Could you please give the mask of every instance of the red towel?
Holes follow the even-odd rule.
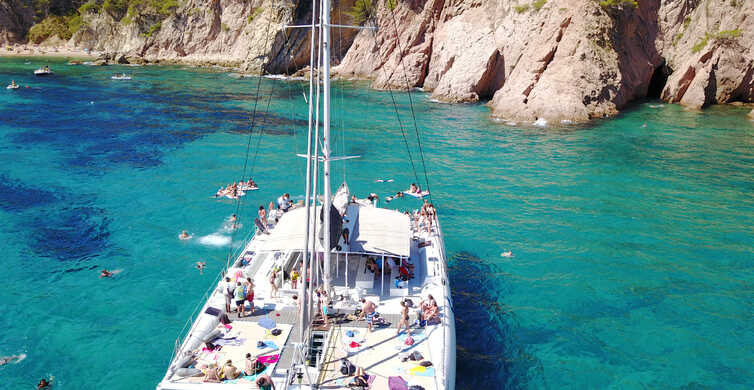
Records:
[[[352,341],[349,345],[351,348],[355,348],[360,347],[360,344],[355,342],[356,341]]]

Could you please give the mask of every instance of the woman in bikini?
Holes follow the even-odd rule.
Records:
[[[405,301],[401,301],[400,303],[402,307],[401,312],[401,317],[398,326],[396,335],[399,335],[401,331],[401,328],[405,326],[406,330],[410,336],[411,332],[409,322],[409,311]]]

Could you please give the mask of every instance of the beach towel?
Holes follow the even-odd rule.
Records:
[[[360,344],[355,342],[356,341],[353,341],[348,345],[352,348],[357,348],[361,346]]]
[[[408,390],[407,382],[401,377],[399,376],[392,376],[388,378],[388,385],[390,390]]]
[[[433,367],[426,367],[419,365],[408,370],[408,374],[416,376],[433,377],[435,376],[435,368]]]
[[[274,355],[266,355],[257,357],[257,360],[262,363],[266,365],[276,363],[279,359],[280,354],[276,354]]]

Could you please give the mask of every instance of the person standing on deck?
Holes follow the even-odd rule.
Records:
[[[226,277],[224,285],[222,286],[223,290],[224,297],[225,297],[226,310],[227,314],[232,312],[231,307],[231,301],[234,290],[234,287],[231,281],[230,277]]]
[[[403,300],[400,302],[402,309],[401,308],[400,320],[398,326],[396,335],[399,335],[403,326],[405,326],[407,332],[410,336],[411,332],[409,318],[409,310],[405,300]]]
[[[245,285],[246,291],[246,300],[249,302],[250,306],[251,313],[253,314],[255,313],[254,298],[254,285],[251,279],[252,278],[247,277]]]
[[[361,301],[362,305],[362,310],[358,319],[366,319],[368,326],[368,331],[371,332],[373,326],[374,316],[376,308],[376,304],[372,301],[368,301],[362,297]]]
[[[269,282],[270,282],[271,289],[270,294],[270,298],[274,298],[277,297],[277,293],[278,289],[276,281],[277,277],[277,273],[278,271],[276,267],[273,267],[272,273],[271,273]]]
[[[234,292],[235,301],[237,306],[238,314],[239,318],[244,317],[245,313],[245,307],[244,302],[246,297],[245,295],[244,288],[241,282],[237,282],[237,285]]]

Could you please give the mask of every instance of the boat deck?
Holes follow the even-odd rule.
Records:
[[[315,317],[312,330],[323,336],[321,355],[309,358],[321,360],[319,368],[307,368],[303,387],[313,384],[329,389],[348,389],[348,384],[354,377],[340,374],[341,358],[347,358],[356,366],[363,368],[369,376],[372,389],[387,389],[390,377],[400,377],[408,386],[418,385],[427,390],[446,388],[441,384],[446,375],[444,367],[446,335],[447,313],[452,324],[452,311],[443,297],[446,286],[437,263],[442,243],[436,232],[426,233],[412,226],[410,248],[415,277],[402,289],[390,285],[396,274],[368,274],[369,278],[374,278],[369,288],[359,288],[357,282],[364,283],[366,272],[358,270],[364,263],[352,258],[347,262],[344,255],[333,255],[334,269],[332,284],[334,293],[329,311],[330,326],[323,326],[320,318]],[[299,320],[297,302],[291,297],[299,292],[284,282],[275,298],[270,298],[269,274],[273,266],[284,262],[289,252],[259,252],[269,235],[258,235],[247,246],[239,257],[249,260],[247,264],[229,269],[227,276],[243,281],[247,275],[253,279],[255,296],[255,313],[251,314],[247,302],[246,317],[239,317],[237,312],[227,313],[231,321],[230,329],[221,324],[214,328],[223,330],[223,336],[219,341],[224,345],[219,352],[202,351],[203,344],[183,355],[192,354],[199,357],[191,367],[202,368],[214,363],[221,367],[229,358],[240,371],[244,369],[246,352],[271,362],[263,373],[272,376],[278,389],[290,388],[286,382],[291,371],[301,370],[300,366],[294,368],[295,346],[300,343],[298,327]],[[409,323],[414,324],[418,318],[418,303],[432,293],[437,299],[442,323],[420,328],[412,327],[413,345],[406,345],[406,332],[397,335],[401,302],[408,297],[416,306],[410,310]],[[256,388],[254,375],[215,383],[206,383],[201,376],[178,379],[164,379],[158,388],[165,389],[241,389]],[[373,302],[385,323],[368,332],[366,321],[355,319],[354,312],[361,307],[359,301],[362,297]],[[220,282],[204,308],[223,309],[225,303]],[[408,355],[416,350],[433,365],[424,368],[419,361],[407,360]],[[269,331],[275,327],[283,332],[275,337]],[[317,302],[312,302],[311,309],[317,311]],[[265,343],[264,348],[258,348],[259,341]]]

